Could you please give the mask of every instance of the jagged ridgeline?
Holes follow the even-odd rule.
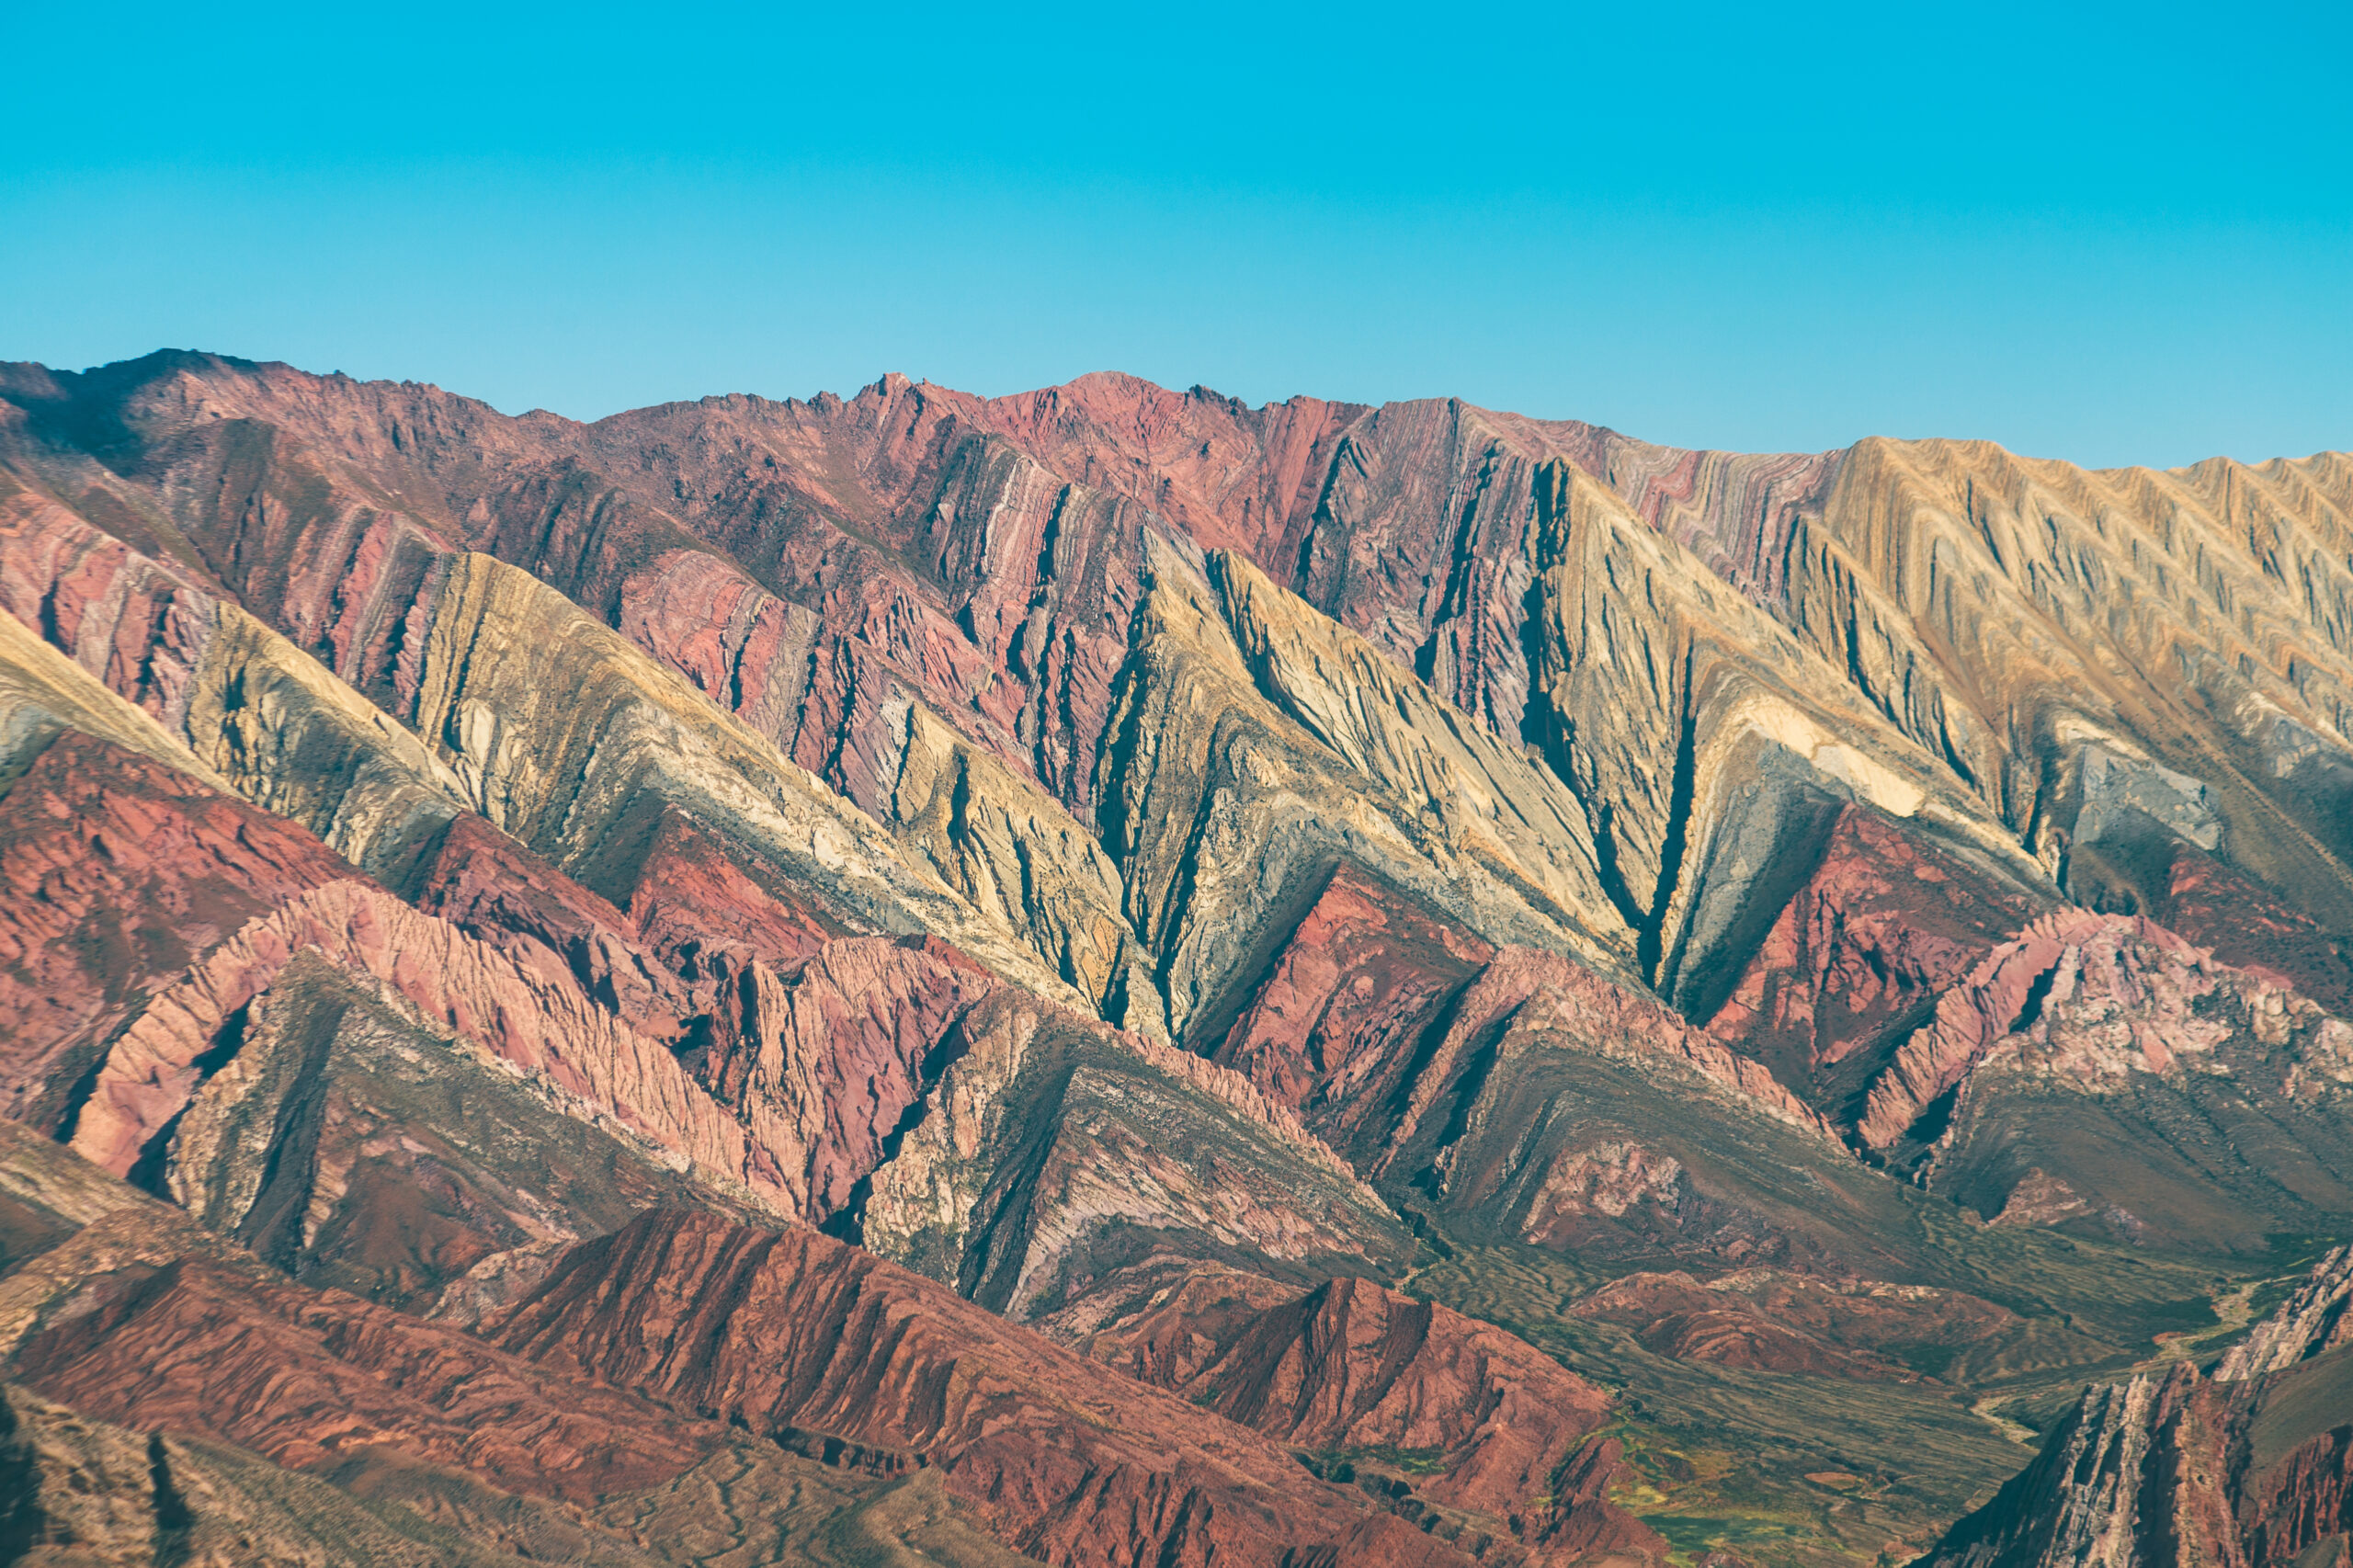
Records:
[[[338,1563],[1586,1564],[2227,1563],[2343,1568],[2353,1415],[2340,1365],[2353,1163],[2353,459],[2090,472],[1974,443],[1881,441],[1806,456],[1688,452],[1452,403],[1245,404],[1108,375],[995,401],[889,377],[844,402],[712,398],[578,424],[439,392],[168,353],[83,373],[0,369],[0,1561]]]

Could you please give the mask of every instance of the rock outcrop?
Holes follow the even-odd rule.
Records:
[[[1871,1083],[1857,1131],[1864,1144],[1914,1163],[1919,1181],[1973,1207],[1984,1218],[2045,1223],[2078,1221],[2131,1241],[2191,1239],[2224,1248],[2253,1244],[2261,1228],[2298,1230],[2353,1199],[2353,1027],[2256,972],[2234,970],[2143,918],[2072,913],[2045,916],[1977,963]]]
[[[1396,1097],[1411,1088],[1415,1044],[1448,1001],[1472,982],[1497,949],[1345,864],[1337,867],[1283,945],[1214,1052],[1214,1059],[1245,1074],[1269,1096],[1291,1106],[1334,1146],[1359,1153],[1360,1139],[1376,1151],[1391,1131],[1389,1119]]]
[[[1185,1272],[1075,1340],[1074,1348],[1310,1454],[1324,1474],[1357,1483],[1449,1540],[1463,1542],[1483,1559],[1498,1556],[1497,1540],[1537,1544],[1536,1561],[1556,1560],[1541,1544],[1560,1535],[1612,1541],[1618,1555],[1635,1561],[1662,1561],[1666,1544],[1614,1506],[1563,1497],[1554,1480],[1590,1462],[1609,1412],[1609,1395],[1503,1331],[1358,1278],[1336,1278],[1304,1293],[1254,1277],[1212,1269]],[[1592,1561],[1597,1554],[1579,1551],[1557,1561]]]
[[[1833,1118],[1851,1117],[1850,1096],[1984,956],[2052,907],[2047,894],[2006,877],[1952,846],[1907,836],[1896,823],[1870,808],[1845,805],[1824,825],[1817,854],[1718,1006],[1700,1006],[1710,1036],[1769,1065],[1782,1082]],[[1756,916],[1769,913],[1769,900],[1759,897],[1752,906]],[[1783,875],[1806,866],[1808,858],[1798,856]]]
[[[1868,440],[1848,451],[1818,517],[1802,518],[1790,535],[1782,617],[1797,635],[1967,784],[2051,867],[2147,824],[2220,854],[2336,931],[2349,925],[2342,792],[2353,770],[2342,731],[2353,675],[2347,638],[2353,582],[2345,547],[2353,506],[2341,457],[2250,467],[2221,459],[2168,474],[2129,469],[2102,474],[2016,457],[1986,443]]]
[[[59,733],[72,728],[185,773],[210,787],[231,793],[225,781],[150,717],[110,690],[45,642],[12,614],[0,614],[0,778],[14,779]]]
[[[74,728],[55,733],[0,798],[0,1014],[7,1018],[1,1112],[51,1131],[73,1114],[74,1096],[116,1028],[225,937],[293,896],[358,873],[309,833],[208,786],[198,776]]]
[[[2052,1430],[2038,1459],[1980,1509],[1960,1522],[1925,1561],[1933,1565],[2148,1564],[2200,1562],[2256,1568],[2260,1565],[2341,1562],[2353,1517],[2353,1355],[2336,1340],[2334,1314],[2312,1310],[2324,1300],[2343,1306],[2347,1273],[2342,1251],[2328,1257],[2299,1294],[2256,1331],[2248,1355],[2234,1355],[2214,1379],[2202,1378],[2191,1362],[2086,1391],[2075,1409]]]
[[[1228,992],[1242,983],[1345,859],[1427,903],[1490,942],[1515,941],[1584,953],[1603,968],[1618,967],[1602,933],[1614,924],[1606,902],[1578,903],[1575,839],[1537,848],[1540,822],[1561,823],[1543,798],[1512,800],[1504,787],[1539,779],[1488,736],[1456,737],[1412,680],[1398,676],[1392,697],[1356,713],[1324,711],[1334,744],[1263,695],[1219,595],[1173,551],[1156,556],[1153,590],[1134,625],[1135,649],[1120,678],[1101,789],[1103,840],[1126,879],[1128,915],[1140,939],[1156,957],[1172,1036],[1193,1042],[1199,1017],[1230,1022]],[[1351,641],[1298,604],[1249,586],[1245,566],[1222,565],[1271,684],[1290,683],[1287,702],[1315,710],[1313,638],[1326,638],[1336,654]],[[1268,614],[1284,617],[1305,643],[1275,638]],[[1533,865],[1521,865],[1512,841],[1529,848]]]
[[[162,1168],[164,1189],[189,1213],[297,1279],[400,1308],[425,1305],[484,1258],[519,1247],[577,1240],[619,1227],[645,1207],[692,1202],[724,1206],[637,1143],[584,1125],[479,1058],[436,1037],[348,972],[305,949],[249,1005],[234,1055],[211,1074],[146,1161]]]
[[[762,1233],[686,1214],[657,1214],[566,1255],[529,1299],[482,1321],[477,1331],[494,1346],[546,1366],[784,1437],[801,1432],[894,1452],[939,1469],[950,1493],[968,1501],[1013,1547],[1046,1562],[1079,1565],[1134,1562],[1274,1563],[1335,1551],[1347,1562],[1444,1564],[1458,1556],[1351,1492],[1316,1481],[1277,1447],[1171,1395],[1138,1386],[905,1272],[810,1232]]]
[[[2216,1365],[2212,1375],[2219,1381],[2245,1381],[2288,1369],[2309,1358],[2325,1354],[2353,1341],[2353,1248],[2339,1247],[2328,1255],[2285,1301]]]
[[[0,609],[38,620],[50,641],[119,696],[138,704],[200,759],[204,776],[262,807],[300,823],[373,876],[398,887],[414,875],[415,860],[461,807],[454,781],[412,734],[280,634],[190,577],[54,506],[18,509],[7,518],[19,549],[0,581]]]
[[[1957,837],[1985,855],[2016,862],[2019,876],[2040,875],[1982,803],[1949,784],[1933,754],[1902,733],[1788,631],[1627,512],[1616,497],[1578,471],[1559,463],[1544,470],[1529,545],[1538,611],[1531,625],[1531,701],[1521,728],[1583,805],[1617,906],[1638,935],[1636,965],[1646,981],[1679,1004],[1746,960],[1740,937],[1761,936],[1745,917],[1759,874],[1802,849],[1822,813],[1849,801]]]
[[[967,1011],[936,1052],[945,1062],[857,1211],[863,1244],[1019,1320],[1059,1310],[1101,1279],[1160,1248],[1286,1277],[1397,1267],[1413,1245],[1389,1207],[1290,1111],[1231,1070],[1009,992]]]
[[[424,642],[413,722],[460,780],[469,803],[497,825],[574,875],[618,852],[637,814],[667,804],[760,855],[849,919],[885,934],[935,933],[1048,995],[1071,994],[1032,952],[928,873],[906,863],[888,835],[740,724],[717,713],[675,676],[530,576],[483,556],[467,555],[451,562]],[[534,711],[549,701],[562,704],[562,721]]]
[[[312,890],[242,929],[167,988],[109,1045],[70,1132],[74,1149],[103,1168],[128,1175],[188,1108],[209,1076],[235,1057],[256,1003],[306,953],[351,972],[405,1015],[537,1082],[590,1119],[624,1130],[717,1179],[776,1190],[777,1176],[733,1118],[688,1076],[666,1050],[621,1026],[563,975],[521,968],[509,957],[360,881],[346,880]]]

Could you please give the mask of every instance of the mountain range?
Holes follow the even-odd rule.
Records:
[[[1388,1565],[2346,1568],[2353,1451],[2353,456],[2095,472],[1975,442],[1870,440],[1817,455],[1694,452],[1449,402],[1245,403],[1109,374],[995,400],[889,376],[844,401],[713,397],[580,423],[400,384],[176,351],[81,372],[0,367],[0,1563]]]

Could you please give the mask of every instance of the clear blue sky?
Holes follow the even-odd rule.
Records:
[[[1366,401],[1440,393],[1688,445],[1817,449],[1870,434],[1988,436],[2021,450],[2103,464],[2353,448],[2353,6],[91,6],[10,0],[7,133],[0,147],[0,356],[78,368],[173,345],[442,384],[515,412],[540,405],[579,417],[710,392],[845,392],[888,369],[996,393],[1110,368],[1263,401],[1302,392]]]

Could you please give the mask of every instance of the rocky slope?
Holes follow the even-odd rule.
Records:
[[[1100,1302],[1053,1324],[1086,1354],[1309,1453],[1312,1467],[1336,1480],[1352,1482],[1444,1539],[1467,1543],[1483,1559],[1509,1556],[1507,1542],[1518,1537],[1536,1562],[1660,1562],[1667,1544],[1604,1499],[1603,1489],[1621,1475],[1614,1447],[1601,1433],[1610,1397],[1511,1335],[1438,1306],[1413,1301],[1362,1278],[1336,1278],[1304,1293],[1260,1278],[1210,1268],[1172,1274],[1159,1258],[1121,1282],[1131,1299],[1103,1291]]]
[[[2104,1562],[2329,1563],[2344,1561],[2353,1523],[2353,1361],[2336,1331],[2353,1290],[2353,1261],[2339,1248],[2252,1338],[2204,1378],[2193,1364],[2090,1390],[2052,1434],[2038,1460],[1982,1510],[1961,1522],[1927,1560],[1938,1564]]]
[[[2048,915],[1977,963],[1870,1085],[1858,1132],[1866,1143],[1904,1155],[1917,1149],[1917,1177],[1996,1221],[2097,1223],[2128,1238],[2229,1248],[2253,1226],[2313,1233],[2353,1197],[2353,1142],[2345,1137],[2343,1104],[2353,1077],[2353,1027],[2256,971],[2234,970],[2143,917]]]
[[[2031,1427],[2238,1433],[2266,1454],[2327,1391],[2316,1296],[2202,1381],[2283,1267],[2353,1233],[2353,845],[2343,840],[2353,472],[2343,459],[2094,474],[1962,443],[1876,441],[1815,455],[1694,453],[1455,403],[1245,404],[1109,375],[998,400],[888,377],[847,399],[709,398],[581,425],[444,393],[187,353],[74,373],[0,368],[0,1368],[43,1548],[369,1561],[1571,1562],[1855,1564],[1907,1558],[2017,1471]],[[2242,1481],[2316,1520],[2335,1484],[2310,1432]],[[2129,1391],[2066,1417],[2085,1381]]]
[[[701,1216],[656,1214],[562,1256],[530,1294],[474,1325],[483,1339],[525,1357],[791,1440],[807,1431],[939,1467],[949,1493],[969,1499],[1014,1547],[1050,1562],[1089,1563],[1137,1561],[1279,1562],[1305,1542],[1331,1541],[1347,1561],[1445,1563],[1454,1555],[1388,1515],[1309,1476],[1279,1450],[1186,1403],[1113,1379],[940,1290],[813,1233],[752,1232]]]
[[[10,1019],[6,1068],[10,1118],[54,1130],[76,1109],[74,1098],[107,1039],[152,995],[232,933],[295,895],[358,874],[307,832],[206,785],[198,778],[77,728],[58,733],[34,755],[0,801],[0,869],[13,893],[0,915],[0,1003]]]
[[[993,1562],[983,1529],[1066,1562],[1128,1561],[1138,1551],[1171,1561],[1279,1561],[1285,1550],[1342,1549],[1351,1562],[1463,1562],[1360,1494],[1322,1483],[1245,1428],[1136,1386],[915,1277],[810,1231],[750,1230],[705,1212],[658,1210],[587,1246],[528,1248],[480,1268],[431,1321],[287,1280],[258,1259],[26,1133],[13,1133],[4,1159],[8,1184],[49,1216],[51,1236],[0,1282],[12,1374],[85,1423],[184,1435],[142,1478],[191,1452],[198,1475],[298,1472],[333,1485],[278,1484],[303,1519],[358,1513],[375,1537],[411,1537],[410,1559],[362,1536],[391,1561],[467,1562],[531,1558],[638,1563],[689,1562],[679,1514],[715,1471],[732,1519],[802,1508],[813,1481],[840,1515],[933,1471],[946,1489],[912,1533],[949,1537],[947,1561]],[[190,1528],[241,1508],[181,1483]],[[751,1561],[800,1561],[792,1529]],[[150,1483],[121,1505],[156,1514]],[[45,1426],[63,1414],[17,1399]]]

